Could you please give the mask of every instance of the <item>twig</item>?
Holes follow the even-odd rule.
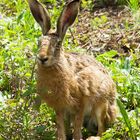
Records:
[[[36,67],[37,56],[34,61],[34,64],[31,72],[30,83],[32,80],[34,75],[35,65]]]
[[[73,44],[76,44],[74,40],[75,40],[74,36],[71,29],[69,27],[70,34],[71,32],[72,40]]]

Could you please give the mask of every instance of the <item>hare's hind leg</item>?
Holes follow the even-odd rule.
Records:
[[[107,113],[107,106],[108,106],[107,102],[103,102],[103,103],[98,104],[95,110],[94,109],[95,113],[95,114],[97,122],[98,127],[98,131],[97,135],[99,136],[103,135],[102,134],[105,130],[105,122],[106,124],[105,120]]]

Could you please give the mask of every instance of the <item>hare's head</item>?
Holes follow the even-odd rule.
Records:
[[[58,59],[61,54],[61,48],[63,39],[66,33],[68,27],[72,25],[78,13],[79,1],[80,0],[72,0],[66,4],[58,20],[57,24],[57,28],[55,32],[50,32],[51,24],[50,18],[47,11],[43,6],[43,5],[36,0],[28,0],[28,1],[32,14],[37,22],[38,22],[42,29],[43,36],[40,37],[38,45],[39,45],[39,47],[38,60],[39,64],[46,66],[50,66],[57,62]]]

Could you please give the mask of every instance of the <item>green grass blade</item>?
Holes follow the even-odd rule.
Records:
[[[117,98],[117,103],[119,107],[121,113],[123,117],[125,123],[128,128],[132,138],[135,140],[136,140],[135,136],[132,129],[131,123],[129,119],[127,111],[126,111],[124,106],[122,102],[118,99]]]

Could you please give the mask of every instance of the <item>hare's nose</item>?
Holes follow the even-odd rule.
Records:
[[[38,57],[39,61],[43,64],[48,61],[48,57]]]

